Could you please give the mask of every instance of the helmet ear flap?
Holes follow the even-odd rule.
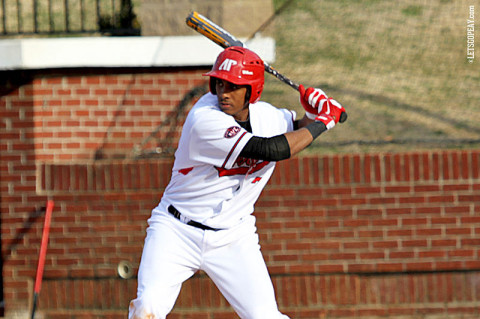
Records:
[[[210,77],[209,84],[209,88],[211,93],[215,95],[216,95],[216,78],[214,77]]]
[[[247,89],[245,96],[245,101],[246,103],[250,103],[250,100],[252,91],[252,87],[250,86],[248,86]]]

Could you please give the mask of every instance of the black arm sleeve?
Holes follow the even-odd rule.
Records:
[[[291,156],[290,152],[290,148],[287,140],[284,135],[280,135],[269,138],[265,138],[254,136],[249,140],[243,149],[238,156],[248,158],[269,161],[278,161],[282,160],[287,159]]]
[[[305,126],[305,127],[311,134],[314,140],[320,135],[327,130],[326,126],[324,123],[320,122],[313,122]]]
[[[248,158],[269,161],[278,161],[290,158],[291,154],[289,145],[286,137],[283,134],[269,138],[265,138],[254,136],[249,140],[238,156]],[[311,133],[314,140],[321,134],[326,131],[326,125],[320,122],[313,122],[304,127]]]

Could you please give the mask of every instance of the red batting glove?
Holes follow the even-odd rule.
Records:
[[[345,108],[337,101],[331,98],[327,98],[323,103],[320,109],[319,110],[319,114],[321,114],[329,116],[335,121],[335,124],[339,122],[343,123],[344,122],[345,122],[347,118],[347,114]]]
[[[336,125],[336,123],[332,116],[324,114],[319,114],[315,119],[316,122],[321,122],[324,124],[325,124],[327,130],[331,129],[332,128]]]
[[[340,103],[335,100],[328,98],[323,104],[319,112],[320,113],[315,119],[316,122],[320,122],[324,123],[327,129],[328,130],[332,128],[339,122],[344,123],[347,118],[347,114],[344,108]]]
[[[318,115],[320,110],[320,106],[323,105],[328,98],[326,94],[320,89],[309,87],[307,90],[303,85],[299,85],[300,101],[302,105],[306,112],[306,116],[310,119],[314,120]]]

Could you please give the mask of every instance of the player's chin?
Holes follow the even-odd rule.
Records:
[[[220,103],[219,106],[220,108],[223,112],[228,114],[231,115],[233,114],[233,107],[229,104],[224,104]]]

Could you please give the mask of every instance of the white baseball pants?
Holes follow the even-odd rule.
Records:
[[[215,231],[205,231],[183,223],[167,212],[160,212],[157,207],[150,219],[138,275],[137,298],[131,301],[129,309],[129,319],[144,319],[149,318],[164,319],[172,309],[180,291],[182,283],[193,275],[197,270],[203,270],[212,280],[226,299],[241,318],[256,319],[264,319],[289,318],[279,312],[275,298],[273,286],[261,253],[255,225],[255,219],[252,215],[239,225],[231,229]]]

